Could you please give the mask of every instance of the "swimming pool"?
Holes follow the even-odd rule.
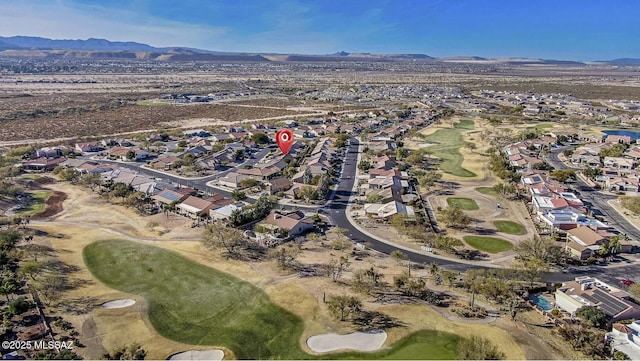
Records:
[[[536,305],[540,307],[543,311],[548,311],[552,310],[551,303],[550,305],[549,300],[542,296],[542,294],[533,294],[535,295],[531,295],[529,299]]]

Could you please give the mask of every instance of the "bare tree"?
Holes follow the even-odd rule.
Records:
[[[331,259],[326,266],[327,276],[331,277],[334,282],[337,282],[342,275],[345,270],[349,267],[350,263],[348,259],[344,256],[342,256],[338,259]]]
[[[240,230],[232,228],[220,223],[214,223],[206,226],[203,235],[203,243],[206,248],[211,249],[215,249],[222,247],[226,249],[229,255],[236,256],[238,255],[238,248],[246,243],[246,238]]]

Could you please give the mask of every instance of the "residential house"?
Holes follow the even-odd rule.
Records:
[[[576,312],[581,308],[585,306],[594,306],[600,308],[606,315],[609,320],[614,322],[619,320],[634,319],[640,318],[640,306],[631,301],[631,296],[626,292],[590,276],[584,276],[580,277],[576,277],[574,281],[565,282],[555,293],[556,307],[575,316]]]
[[[82,153],[98,152],[104,150],[104,149],[100,143],[96,142],[86,142],[82,143],[76,143],[75,146],[75,150]]]
[[[189,217],[195,219],[204,215],[208,215],[210,210],[213,206],[212,202],[204,199],[193,196],[189,196],[176,206],[177,211],[181,214]]]
[[[239,169],[237,173],[253,177],[260,180],[267,180],[273,178],[281,172],[281,169],[274,167],[267,168],[261,168]]]
[[[640,320],[638,320],[627,324],[617,323],[613,324],[611,331],[606,334],[605,339],[609,344],[612,354],[619,351],[627,355],[632,360],[640,360]]]
[[[263,186],[266,191],[271,195],[273,195],[279,192],[283,192],[289,190],[293,184],[292,181],[285,177],[277,177],[264,182],[263,181]]]
[[[154,160],[149,163],[149,167],[156,169],[165,170],[169,170],[181,164],[181,159],[176,156],[171,155],[167,156],[160,157]]]
[[[190,195],[186,194],[182,194],[172,190],[166,189],[157,193],[156,195],[152,196],[152,198],[158,206],[162,207],[166,205],[176,204],[181,202],[186,199]]]
[[[271,224],[281,229],[288,230],[289,236],[293,236],[301,234],[309,230],[314,228],[314,221],[310,217],[306,217],[303,212],[297,211],[285,213],[281,213],[278,211],[272,211],[265,219],[263,223]]]
[[[605,139],[605,143],[613,144],[620,143],[627,144],[631,144],[632,140],[633,139],[629,136],[623,135],[607,135]]]
[[[633,170],[636,166],[636,161],[630,158],[620,157],[605,157],[603,163],[604,167],[625,170]]]
[[[239,174],[235,172],[229,172],[223,177],[218,179],[218,184],[225,187],[236,189],[242,188],[241,184],[242,180],[250,178],[254,178],[248,175],[243,174]]]
[[[616,177],[614,178],[610,178],[606,179],[605,184],[606,188],[610,191],[633,192],[640,192],[640,182],[638,178],[632,177],[626,178],[628,177]]]
[[[64,153],[68,150],[68,148],[64,146],[54,146],[50,147],[44,147],[37,150],[36,151],[36,157],[53,158],[55,158],[62,157]]]
[[[587,226],[579,226],[567,231],[567,240],[566,247],[570,252],[575,257],[583,260],[596,255],[596,252],[600,250],[602,244],[608,241],[613,237],[617,235],[610,232],[609,229],[600,229]],[[632,252],[632,245],[627,241],[621,238],[619,241],[620,247],[618,252],[627,253]]]
[[[565,231],[576,228],[580,226],[584,226],[589,227],[595,230],[605,230],[610,228],[610,227],[595,219],[589,218],[581,212],[574,208],[570,207],[563,208],[565,209],[547,211],[538,215],[538,218],[550,228],[554,228]]]
[[[411,218],[415,216],[414,208],[411,206],[405,205],[402,203],[394,200],[387,203],[369,203],[364,205],[364,209],[366,214],[378,219],[387,219],[397,214],[403,214]]]
[[[210,209],[209,214],[210,217],[215,220],[225,220],[229,218],[234,211],[239,210],[246,206],[243,202],[237,202],[214,208]]]
[[[42,172],[51,171],[58,166],[65,162],[67,160],[64,158],[51,158],[42,157],[34,159],[28,160],[22,162],[22,166],[23,170],[27,171],[31,171]]]

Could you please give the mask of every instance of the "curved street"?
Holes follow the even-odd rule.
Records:
[[[630,237],[631,241],[636,245],[640,240],[640,230],[630,223],[608,204],[608,201],[618,198],[617,196],[603,192],[595,190],[579,177],[578,177],[575,183],[574,189],[578,191],[581,199],[586,202],[596,216],[601,216],[605,218],[605,223]],[[577,168],[572,168],[559,159],[559,155],[563,150],[570,148],[565,146],[555,149],[548,154],[547,160],[550,165],[557,169],[567,169],[580,170]]]

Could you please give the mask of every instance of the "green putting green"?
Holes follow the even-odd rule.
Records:
[[[456,206],[463,210],[471,211],[475,210],[479,210],[479,206],[478,205],[474,200],[469,198],[464,198],[451,197],[447,198],[447,204],[452,207]]]
[[[90,271],[101,281],[111,287],[129,293],[143,296],[148,302],[149,320],[159,334],[172,340],[188,344],[225,346],[233,350],[239,359],[262,359],[271,358],[299,359],[310,357],[301,350],[298,344],[304,325],[300,318],[272,303],[264,292],[249,283],[227,274],[191,261],[175,253],[158,247],[120,240],[110,240],[89,244],[83,251],[84,260]]]
[[[32,198],[26,207],[21,209],[15,213],[19,215],[27,216],[28,215],[34,215],[41,212],[45,209],[46,205],[45,203],[47,198],[53,193],[47,190],[38,190],[30,192]]]
[[[500,233],[501,232],[514,235],[522,235],[526,233],[524,226],[516,222],[501,220],[492,222]]]
[[[457,346],[462,337],[449,333],[432,330],[420,330],[400,340],[390,348],[386,350],[373,353],[344,353],[331,355],[335,359],[373,359],[396,360],[454,360],[458,358]]]
[[[497,253],[506,251],[512,249],[513,245],[509,242],[505,240],[497,238],[492,237],[478,236],[465,236],[463,239],[467,244],[476,249],[490,253]]]
[[[498,193],[491,187],[476,187],[475,190],[485,195],[494,196],[498,195]]]
[[[451,174],[455,176],[464,177],[474,177],[476,174],[462,167],[463,157],[459,150],[465,143],[462,134],[465,131],[474,129],[475,126],[473,120],[464,119],[454,125],[454,128],[439,129],[435,133],[421,137],[427,142],[436,144],[425,148],[428,152],[441,160],[439,167],[443,172]]]

